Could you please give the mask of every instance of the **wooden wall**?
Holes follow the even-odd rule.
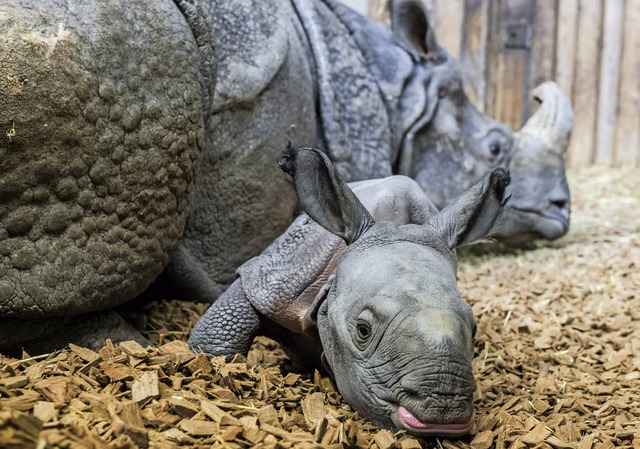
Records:
[[[570,98],[574,108],[574,130],[568,154],[568,166],[577,167],[597,163],[640,167],[640,0],[423,0],[435,15],[437,39],[450,53],[460,60],[465,77],[465,87],[471,99],[481,110],[517,129],[535,110],[536,104],[531,98],[532,88],[546,80],[555,80]],[[387,21],[386,0],[369,0],[369,14],[376,20]]]

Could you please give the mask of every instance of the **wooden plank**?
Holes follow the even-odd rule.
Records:
[[[569,166],[578,167],[591,164],[594,159],[595,149],[598,94],[602,12],[602,0],[580,0],[578,22],[576,62],[573,92],[574,118],[574,128],[572,138],[572,144],[569,150],[568,159]]]
[[[555,72],[556,50],[556,23],[557,0],[546,0],[544,1],[536,1],[534,5],[533,18],[533,28],[531,58],[531,73],[528,87],[527,102],[531,101],[531,91],[537,86],[546,81],[553,80]]]
[[[577,23],[579,4],[579,0],[561,0],[558,4],[558,18],[556,40],[555,80],[570,99],[573,99],[573,87],[577,30]]]
[[[465,11],[462,34],[462,46],[460,60],[465,86],[465,90],[471,101],[480,111],[485,111],[486,85],[485,72],[488,48],[490,0],[466,0],[464,5]]]
[[[621,49],[623,0],[606,0],[605,5],[602,45],[602,54],[601,58],[598,108],[596,149],[595,158],[596,162],[612,164],[613,160],[613,151],[615,131],[619,69]]]
[[[626,0],[624,15],[622,51],[620,70],[619,103],[616,125],[615,144],[615,164],[619,166],[640,166],[640,37],[640,0]]]
[[[436,32],[436,37],[440,45],[444,48],[456,59],[460,58],[462,42],[462,32],[465,12],[464,9],[465,4],[464,0],[437,0],[435,8],[436,14],[435,18]]]
[[[487,50],[485,69],[484,71],[485,81],[485,90],[484,113],[492,117],[496,118],[495,110],[498,72],[497,62],[503,45],[503,36],[500,28],[501,18],[501,11],[497,0],[489,0],[488,13]]]
[[[557,7],[556,55],[555,62],[555,80],[573,104],[574,97],[573,92],[576,53],[577,25],[579,6],[579,0],[559,0]],[[567,160],[576,151],[574,142],[573,138],[567,151]]]
[[[494,81],[494,89],[495,89],[493,114],[496,119],[506,123],[512,128],[520,128],[524,121],[525,99],[525,87],[528,79],[529,51],[517,49],[503,49],[498,55],[496,77]],[[507,26],[516,24],[525,25],[531,22],[531,2],[527,0],[512,0],[508,2],[503,2],[500,7],[500,29],[504,36]]]
[[[388,2],[384,0],[368,0],[368,16],[373,20],[387,24],[389,23],[389,17]]]
[[[512,129],[519,129],[522,125],[524,121],[524,116],[525,98],[523,92],[524,79],[526,78],[526,65],[527,55],[523,53],[513,53],[502,57],[498,60],[493,113],[494,118],[505,123]]]

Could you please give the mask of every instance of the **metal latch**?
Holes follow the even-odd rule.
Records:
[[[530,24],[526,23],[513,23],[511,24],[507,24],[504,29],[504,47],[510,49],[522,49],[526,50],[530,48],[531,44],[531,37],[532,33]]]

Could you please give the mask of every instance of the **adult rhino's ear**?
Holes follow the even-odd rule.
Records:
[[[483,177],[480,181],[465,192],[440,212],[429,220],[429,224],[440,234],[448,245],[452,248],[490,236],[491,229],[508,199],[504,197],[506,188],[510,182],[510,177],[508,172],[502,168],[498,168]]]
[[[293,182],[302,207],[307,214],[324,228],[343,239],[349,245],[356,240],[374,224],[373,218],[348,186],[340,177],[327,155],[319,150],[312,148],[303,148],[295,149],[289,145],[279,160],[279,164],[282,169],[293,177]]]
[[[416,51],[422,56],[429,59],[438,53],[438,45],[435,36],[435,29],[432,17],[422,0],[390,0],[389,5],[392,31],[402,46],[411,53]]]

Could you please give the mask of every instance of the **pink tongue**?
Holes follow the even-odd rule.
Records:
[[[465,423],[455,424],[430,424],[422,422],[411,413],[408,409],[403,406],[398,406],[398,414],[401,420],[406,424],[416,429],[440,429],[444,430],[446,429],[450,430],[463,429],[469,428],[473,424],[474,417],[472,416],[469,421]]]
[[[428,424],[423,423],[416,418],[410,411],[403,406],[399,406],[398,410],[398,414],[400,415],[401,420],[410,426],[415,428],[422,429],[427,428]]]

